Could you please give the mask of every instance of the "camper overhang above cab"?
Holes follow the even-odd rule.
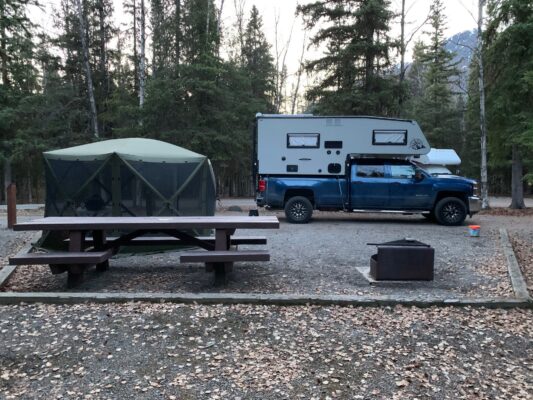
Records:
[[[416,122],[412,120],[362,116],[315,116],[307,114],[299,115],[286,115],[256,114],[256,152],[257,158],[256,171],[261,175],[273,174],[294,175],[340,175],[345,173],[345,162],[348,154],[360,154],[380,156],[404,157],[428,154],[430,145]]]

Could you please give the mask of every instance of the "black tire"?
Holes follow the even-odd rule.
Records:
[[[285,213],[287,220],[291,223],[308,223],[312,216],[313,211],[313,207],[311,202],[308,198],[301,196],[295,196],[288,200],[285,206]]]
[[[461,199],[454,197],[448,197],[442,199],[436,204],[434,212],[436,218],[438,223],[442,225],[449,226],[454,226],[461,225],[466,218],[467,214],[467,209],[465,203]]]

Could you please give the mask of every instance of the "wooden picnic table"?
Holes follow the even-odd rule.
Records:
[[[13,229],[19,231],[41,230],[46,231],[62,231],[68,234],[68,252],[40,253],[30,253],[10,258],[11,264],[49,264],[53,273],[68,272],[68,285],[73,286],[82,281],[84,271],[88,265],[96,264],[97,270],[104,271],[109,267],[108,260],[121,246],[134,245],[146,234],[164,234],[164,237],[147,237],[143,244],[161,245],[169,242],[169,238],[180,244],[196,246],[208,251],[201,251],[182,253],[180,262],[205,262],[207,270],[214,270],[216,283],[225,282],[227,278],[227,272],[231,271],[234,261],[269,261],[269,254],[265,251],[236,251],[231,249],[232,237],[237,229],[279,229],[279,220],[274,216],[186,216],[180,217],[171,216],[167,217],[46,217],[16,224]],[[215,229],[215,235],[211,237],[198,237],[191,232],[206,229]],[[127,232],[107,241],[106,232],[125,232]],[[256,241],[256,243],[266,244],[266,239]],[[247,243],[244,239],[241,243]],[[92,237],[87,236],[91,233]]]

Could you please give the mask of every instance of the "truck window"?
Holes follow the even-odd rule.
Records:
[[[320,134],[316,133],[287,133],[287,148],[319,148],[320,144]]]
[[[358,177],[373,178],[380,177],[384,177],[384,165],[357,165],[356,168],[356,176]]]
[[[409,165],[390,165],[391,173],[391,177],[394,178],[412,178],[415,174],[415,169],[413,166]]]

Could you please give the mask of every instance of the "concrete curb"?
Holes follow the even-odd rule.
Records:
[[[17,267],[18,266],[9,265],[5,265],[4,267],[0,269],[0,288],[6,283],[9,278],[13,273]]]
[[[507,260],[508,271],[511,282],[516,298],[520,300],[531,300],[527,287],[527,285],[522,273],[521,269],[515,256],[514,251],[510,242],[507,230],[505,228],[501,228],[499,232],[500,232],[500,237],[503,250]]]
[[[391,296],[368,297],[364,296],[330,295],[294,295],[272,294],[212,293],[184,294],[168,293],[131,293],[125,292],[103,293],[38,292],[32,293],[3,292],[0,296],[0,304],[44,303],[61,304],[94,303],[116,303],[135,302],[168,303],[225,304],[274,305],[283,306],[308,305],[365,306],[370,307],[393,306],[399,305],[420,307],[420,308],[436,306],[441,307],[448,306],[498,308],[533,308],[532,301],[504,298],[451,298],[447,299],[437,298],[395,298]]]
[[[6,283],[9,278],[16,270],[17,266],[9,265],[5,265],[0,270],[0,289]],[[22,247],[17,254],[25,254],[29,252],[32,248],[35,241],[37,241],[40,236],[40,233],[32,236],[28,244]]]

